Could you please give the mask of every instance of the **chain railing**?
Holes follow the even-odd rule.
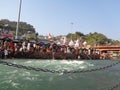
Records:
[[[59,70],[53,70],[40,68],[30,67],[32,66],[27,66],[16,64],[13,63],[0,60],[0,64],[1,64],[13,67],[20,68],[28,70],[39,71],[44,72],[57,73],[65,73],[63,74],[72,73],[81,73],[90,72],[102,70],[113,67],[114,66],[120,63],[120,61],[119,61],[115,63],[113,63],[109,65],[97,68],[90,69],[82,70],[65,70],[67,69]]]
[[[118,88],[119,86],[120,88],[120,83],[117,83],[117,84],[108,89],[109,90],[114,90]]]
[[[64,70],[66,69],[60,70],[52,70],[48,69],[36,68],[29,66],[27,66],[16,64],[13,63],[0,60],[0,64],[9,66],[23,69],[36,71],[40,72],[38,71],[44,72],[57,73],[66,73],[64,74],[71,73],[81,73],[90,72],[102,70],[110,68],[120,63],[120,61],[119,61],[115,63],[113,63],[109,65],[97,68],[84,70]],[[120,87],[120,83],[117,84],[108,89],[109,90],[114,90],[119,87]]]

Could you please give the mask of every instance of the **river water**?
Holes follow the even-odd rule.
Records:
[[[43,71],[39,72],[36,71],[23,69],[10,66],[8,66],[0,64],[0,90],[107,90],[117,84],[120,80],[120,64],[117,64],[117,65],[107,69],[103,70],[95,71],[91,72],[79,73],[69,73],[67,74],[63,73],[59,73],[41,72]],[[114,63],[118,61],[116,60],[103,60],[105,61],[99,60],[92,60],[80,61],[72,60],[74,61],[60,60],[43,60],[19,59],[10,60],[8,59],[9,60],[4,60],[4,61],[22,65],[27,66],[31,66],[37,68],[47,69],[54,70],[64,70],[62,69],[69,70],[84,70],[97,68],[102,67],[113,64]],[[113,90],[120,90],[120,87],[116,88]]]

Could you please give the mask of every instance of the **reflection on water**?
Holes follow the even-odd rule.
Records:
[[[119,82],[120,74],[120,66],[119,64],[109,69],[99,71],[82,73],[75,73],[71,74],[71,73],[68,74],[58,73],[40,72],[29,70],[20,69],[13,67],[8,66],[0,65],[0,86],[0,90],[108,90],[109,87],[111,87]],[[68,70],[84,70],[91,69],[104,66],[109,65],[116,62],[118,61],[109,61],[111,60],[101,61],[96,60],[92,61],[70,61],[62,60],[64,61],[50,60],[11,60],[7,60],[7,62],[11,62],[27,66],[37,67],[46,69],[57,70],[67,69]],[[120,90],[120,88],[118,88],[114,90]]]

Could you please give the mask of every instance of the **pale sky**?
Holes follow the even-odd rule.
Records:
[[[109,38],[117,40],[120,40],[120,0],[22,0],[22,9],[20,21],[26,22],[32,25],[33,25],[37,32],[41,35],[47,35],[50,33],[54,35],[54,36],[59,35],[64,35],[69,33],[73,33],[77,31],[82,33],[87,34],[91,32],[96,32],[101,33],[105,35]],[[11,21],[17,21],[18,15],[19,0],[1,0],[0,5],[0,19],[8,19]]]

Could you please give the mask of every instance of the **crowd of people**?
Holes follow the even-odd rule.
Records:
[[[14,58],[31,59],[55,59],[62,60],[64,59],[77,60],[75,59],[80,60],[84,59],[87,60],[91,60],[95,59],[93,60],[100,59],[108,59],[112,58],[107,54],[103,53],[101,53],[93,48],[77,47],[72,47],[68,45],[59,45],[53,42],[50,42],[46,44],[42,42],[35,42],[25,41],[27,40],[15,42],[11,40],[12,41],[1,40],[0,43],[0,58],[6,59],[9,58]]]

